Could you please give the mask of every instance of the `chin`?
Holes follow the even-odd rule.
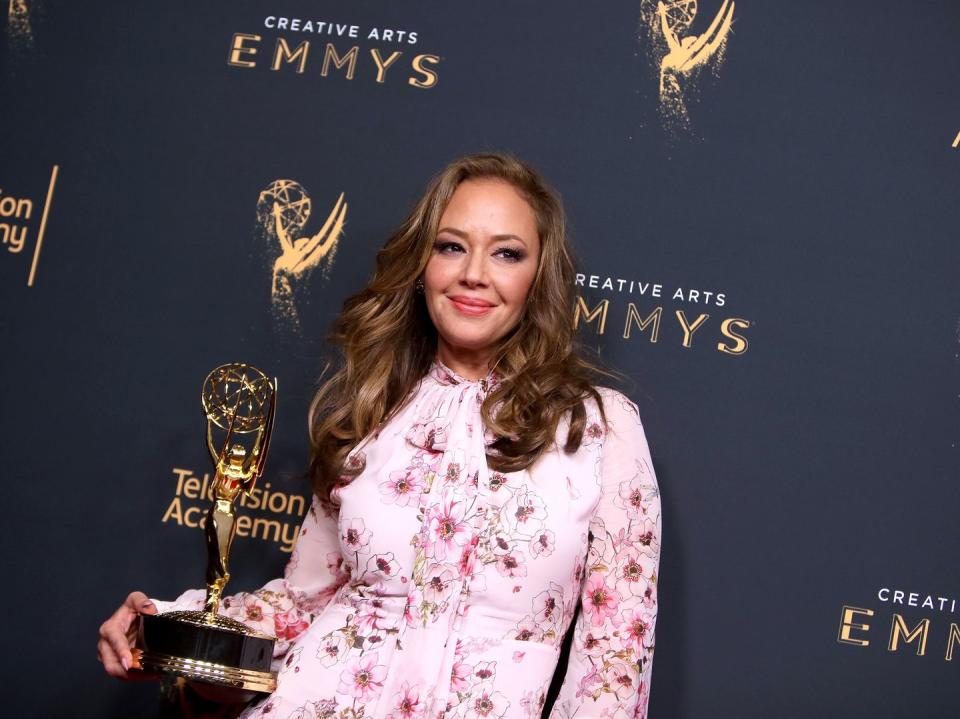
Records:
[[[468,338],[460,337],[448,337],[446,340],[451,347],[464,350],[473,351],[493,350],[498,345],[498,340],[486,337],[484,338],[478,338],[472,337]]]

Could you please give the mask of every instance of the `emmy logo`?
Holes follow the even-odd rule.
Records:
[[[8,0],[7,35],[11,48],[17,50],[27,50],[32,48],[33,42],[33,31],[31,21],[31,12],[36,9],[32,7],[35,3],[30,0]]]
[[[726,44],[731,30],[735,3],[731,0],[724,0],[718,12],[704,33],[699,34],[687,34],[697,16],[698,0],[659,0],[654,8],[652,0],[643,0],[641,7],[641,28],[649,38],[659,73],[659,96],[661,113],[674,124],[688,129],[689,120],[684,93],[704,67],[709,67],[717,74],[723,61]]]
[[[260,193],[257,205],[257,218],[266,240],[280,251],[273,264],[271,293],[274,315],[299,331],[300,327],[297,299],[301,287],[314,269],[321,267],[324,275],[329,273],[344,226],[348,206],[342,191],[319,231],[311,236],[302,234],[312,211],[312,201],[304,187],[295,181],[287,179],[278,179]]]

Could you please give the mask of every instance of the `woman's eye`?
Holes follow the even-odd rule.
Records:
[[[443,254],[450,254],[462,251],[462,246],[458,243],[453,241],[437,240],[434,246],[436,251]]]
[[[513,262],[517,262],[523,259],[525,255],[523,251],[519,249],[509,248],[500,248],[495,254],[508,261]]]

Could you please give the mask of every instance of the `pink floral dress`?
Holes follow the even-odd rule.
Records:
[[[566,429],[561,425],[555,446],[528,470],[503,474],[487,468],[485,445],[492,439],[482,426],[480,406],[497,377],[471,382],[436,363],[411,399],[379,433],[354,449],[349,458],[363,471],[334,495],[340,510],[331,516],[314,501],[284,575],[254,592],[224,599],[223,612],[277,638],[275,668],[279,671],[277,692],[248,707],[242,716],[278,718],[481,719],[539,717],[558,661],[561,644],[579,604],[580,610],[564,681],[550,717],[646,717],[654,643],[660,527],[659,493],[637,408],[619,392],[601,389],[608,422],[605,428],[595,406],[588,406],[588,428],[579,451],[568,455],[562,450]],[[202,607],[203,590],[190,590],[174,602],[157,602],[160,611]]]

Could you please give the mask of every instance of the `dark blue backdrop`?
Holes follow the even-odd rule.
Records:
[[[8,715],[154,716],[156,687],[122,685],[105,678],[95,659],[95,629],[132,588],[167,598],[202,582],[201,534],[171,518],[178,469],[209,472],[198,391],[207,371],[226,360],[252,361],[280,377],[281,399],[268,479],[274,492],[305,493],[306,408],[324,359],[326,328],[345,297],[364,283],[378,248],[436,169],[458,155],[482,149],[511,150],[541,169],[564,195],[585,279],[585,307],[608,301],[606,325],[581,321],[583,339],[631,380],[627,390],[641,407],[663,493],[664,538],[651,717],[954,717],[960,704],[959,661],[946,659],[960,586],[956,572],[960,310],[957,183],[960,123],[960,10],[954,2],[738,2],[723,50],[680,84],[690,123],[660,111],[656,32],[641,24],[650,2],[377,4],[373,2],[89,3],[10,0],[0,24],[0,320],[3,361],[3,450],[9,500],[3,521]],[[258,194],[277,179],[294,179],[310,193],[313,212],[302,234],[315,234],[342,191],[350,207],[336,256],[298,287],[299,332],[271,306],[271,267],[278,252],[257,217]],[[240,538],[231,589],[250,589],[280,572],[287,555],[271,537]],[[356,40],[265,28],[268,15],[358,25]],[[304,70],[270,67],[276,38],[312,43]],[[928,618],[926,651],[918,657],[918,641],[888,649],[896,614],[911,628]],[[253,68],[227,63],[236,32],[261,36]],[[739,356],[717,351],[723,319],[738,318],[748,345]],[[322,60],[329,41],[340,55],[359,47],[353,79]],[[624,330],[631,301],[642,319],[662,307],[660,332]],[[702,0],[688,34],[704,33],[721,0]],[[379,84],[370,48],[403,53]],[[416,31],[416,44],[367,38],[370,28]],[[433,88],[410,85],[416,54],[437,79]],[[845,605],[875,612],[853,619],[871,626],[840,632]],[[677,310],[689,320],[709,314],[685,348]],[[3,223],[27,228],[19,251],[2,228]],[[617,279],[652,285],[646,294],[618,289]],[[286,523],[287,514],[252,513]]]

